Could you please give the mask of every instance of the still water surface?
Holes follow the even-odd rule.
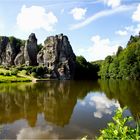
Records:
[[[67,139],[72,138],[77,139],[87,135],[92,138],[99,135],[99,129],[103,129],[112,119],[111,119],[114,114],[115,109],[120,106],[122,107],[126,106],[130,109],[125,112],[125,115],[131,115],[137,118],[140,114],[140,82],[136,81],[118,81],[112,80],[104,81],[100,80],[95,82],[89,81],[53,81],[42,83],[22,83],[0,84],[0,139],[39,139],[43,138],[47,139]]]

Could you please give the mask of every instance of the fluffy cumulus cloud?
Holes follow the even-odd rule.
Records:
[[[98,118],[102,118],[104,114],[111,114],[112,113],[112,109],[110,108],[115,107],[119,107],[120,106],[118,102],[113,101],[115,100],[110,101],[112,100],[109,100],[104,94],[100,96],[93,96],[90,98],[90,102],[88,103],[92,106],[95,106],[96,110],[94,113],[94,117]]]
[[[71,10],[70,14],[72,14],[72,15],[75,20],[79,20],[84,19],[87,9],[83,8],[75,8]]]
[[[132,20],[135,21],[140,22],[140,3],[137,7],[136,11],[134,12],[132,16]]]
[[[104,4],[105,4],[110,7],[114,8],[120,6],[121,4],[121,0],[103,0]]]
[[[115,54],[118,48],[119,44],[117,45],[118,44],[114,45],[111,45],[111,41],[107,38],[103,38],[103,40],[99,35],[95,35],[97,36],[93,36],[91,39],[92,43],[92,46],[85,49],[82,49],[78,50],[79,54],[81,54],[89,61],[101,60],[105,59],[106,56]]]
[[[117,34],[121,36],[125,36],[129,34],[128,33],[126,30],[119,30],[115,32]]]
[[[43,29],[47,31],[52,31],[54,30],[54,26],[57,22],[58,21],[56,16],[51,12],[46,12],[44,8],[39,6],[36,6],[26,7],[26,5],[23,5],[20,12],[17,17],[17,24],[19,28],[20,29],[24,31],[31,31],[37,29]]]

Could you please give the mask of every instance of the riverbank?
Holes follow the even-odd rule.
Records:
[[[0,75],[0,83],[4,83],[17,82],[32,82],[32,78],[25,77],[15,76],[4,76]]]
[[[0,83],[5,83],[20,82],[33,82],[37,80],[35,79],[39,79],[34,77],[33,73],[31,73],[29,72],[32,67],[31,68],[29,67],[26,68],[18,67],[5,68],[2,66],[0,66]]]

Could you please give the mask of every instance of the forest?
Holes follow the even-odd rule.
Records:
[[[87,78],[89,77],[93,79],[101,78],[102,79],[113,79],[132,80],[140,80],[140,34],[136,36],[131,36],[125,48],[124,48],[121,46],[119,46],[117,51],[115,55],[110,55],[105,58],[105,60],[101,60],[94,62],[89,63],[84,60],[85,59],[81,57],[83,56],[77,57],[77,62],[79,66],[78,67],[78,71],[81,71],[86,74],[78,73],[78,74],[83,77],[84,80],[85,76]],[[87,75],[91,75],[90,76],[86,76]],[[95,52],[96,53],[92,55],[94,55],[97,53]],[[85,70],[82,70],[83,69]],[[77,74],[76,75],[77,77]]]
[[[111,56],[107,56],[103,62],[101,64],[100,71],[98,72],[99,76],[103,79],[109,78],[118,79],[122,79],[129,80],[131,79],[136,80],[140,80],[140,35],[138,36],[131,36],[130,39],[127,44],[126,48],[122,49],[124,48],[120,46],[118,48],[118,52],[117,50],[116,55]]]

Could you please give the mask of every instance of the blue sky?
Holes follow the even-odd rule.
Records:
[[[130,35],[136,35],[140,30],[140,0],[1,0],[0,5],[0,35],[10,36],[14,36],[23,39],[27,39],[30,33],[33,32],[35,33],[38,39],[38,43],[43,43],[47,36],[58,34],[62,33],[68,36],[71,44],[76,55],[82,55],[89,61],[104,59],[107,55],[111,55],[115,53],[119,45],[122,45],[124,48],[129,39]]]

